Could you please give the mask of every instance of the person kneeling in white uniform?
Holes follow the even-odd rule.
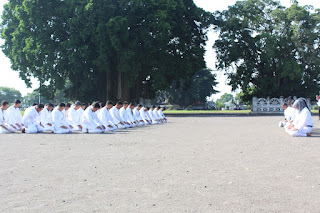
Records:
[[[82,131],[81,119],[80,114],[81,106],[81,102],[77,101],[76,100],[75,104],[70,107],[68,111],[68,116],[67,120],[69,124],[73,126],[73,131]]]
[[[117,126],[118,126],[119,129],[125,129],[129,127],[130,126],[126,124],[125,121],[123,121],[120,115],[120,109],[122,106],[122,102],[118,101],[120,102],[117,102],[115,106],[114,106],[110,109],[110,113],[112,117],[112,118]]]
[[[141,116],[140,111],[143,106],[142,106],[140,103],[137,107],[132,109],[133,115],[133,116],[138,122],[140,126],[144,126],[145,124],[145,123]]]
[[[32,107],[28,109],[25,113],[23,117],[23,121],[25,128],[22,129],[22,133],[27,133],[29,134],[42,132],[44,131],[44,127],[41,122],[40,119],[40,112],[43,110],[44,106],[43,104],[39,104],[37,105]]]
[[[9,102],[7,101],[2,101],[0,111],[0,134],[8,133],[12,133],[16,131],[16,127],[9,123],[9,117],[7,113],[7,109],[9,106]]]
[[[115,125],[109,111],[113,106],[113,105],[112,101],[107,101],[106,106],[105,106],[99,110],[98,117],[102,124],[106,127],[105,132],[112,131],[116,131],[118,127]]]
[[[13,106],[11,106],[7,109],[7,113],[9,118],[9,123],[14,126],[16,130],[22,130],[23,126],[24,126],[22,122],[22,115],[19,108],[21,104],[21,102],[20,100],[16,100]]]
[[[101,122],[97,116],[95,112],[100,108],[100,104],[97,102],[93,102],[91,106],[87,107],[87,108],[84,112],[82,118],[82,125],[83,127],[82,132],[85,133],[103,133],[105,130],[106,129]]]
[[[132,128],[136,126],[136,125],[132,123],[132,120],[131,122],[127,109],[129,104],[126,100],[125,102],[124,100],[123,107],[119,110],[120,116],[123,122],[129,126],[129,128]]]
[[[311,136],[311,132],[314,124],[312,118],[311,113],[309,109],[305,100],[303,99],[300,99],[296,100],[293,106],[294,108],[298,110],[298,113],[295,119],[291,124],[286,127],[286,132],[294,137],[302,137]]]
[[[67,106],[63,103],[61,103],[53,110],[52,114],[53,120],[53,132],[56,134],[64,134],[72,132],[73,127],[67,123],[64,113],[65,106]]]
[[[52,126],[53,120],[52,114],[53,104],[51,103],[47,103],[44,109],[41,111],[40,116],[40,120],[42,124],[44,127],[44,131],[53,131],[53,124]]]

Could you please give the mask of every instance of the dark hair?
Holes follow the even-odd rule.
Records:
[[[4,99],[1,103],[2,107],[3,106],[9,105],[9,102],[5,100]]]
[[[93,106],[95,108],[100,108],[100,106],[99,102],[94,102],[90,105]]]
[[[287,106],[288,106],[285,102],[284,104],[283,102],[282,107]]]
[[[143,107],[143,105],[141,104],[139,104],[138,107]]]
[[[59,103],[58,106],[60,107],[64,107],[67,106],[63,103]]]
[[[67,107],[71,107],[71,103],[67,103],[66,106]]]
[[[80,106],[81,104],[81,102],[80,101],[76,101],[75,104],[75,106]]]
[[[158,106],[155,108],[159,109],[162,107]]]
[[[39,103],[36,107],[40,109],[43,109],[44,107],[44,105],[40,103],[40,105]]]
[[[101,108],[105,107],[106,106],[105,103],[101,102],[99,103]]]
[[[128,105],[129,104],[126,100],[125,102],[124,100],[123,105]]]
[[[130,106],[135,106],[135,104],[133,103],[129,103]]]
[[[31,105],[34,106],[39,105],[35,102]]]
[[[151,109],[148,107],[147,107],[146,106],[147,110]]]
[[[119,101],[115,104],[119,105],[123,105],[124,104],[120,101]]]
[[[167,110],[165,109],[167,108],[163,107],[162,106],[163,110]]]
[[[21,104],[21,101],[20,100],[16,100],[15,103],[16,104]]]
[[[106,102],[106,105],[113,105],[113,102],[109,100]]]
[[[151,108],[155,108],[155,104],[154,106],[153,104]]]
[[[47,103],[46,106],[53,107],[55,106],[51,103]]]

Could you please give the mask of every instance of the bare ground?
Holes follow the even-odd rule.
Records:
[[[116,133],[96,135],[79,134],[60,135],[46,134],[28,135],[22,134],[0,135],[0,212],[124,212],[246,212],[320,212],[320,124],[316,117],[313,138],[292,138],[276,125],[282,117],[176,117],[169,119],[170,123],[120,131]]]

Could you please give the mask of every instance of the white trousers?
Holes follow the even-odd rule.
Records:
[[[125,125],[123,125],[119,123],[120,124],[116,124],[118,125],[118,129],[124,129],[129,128]]]
[[[54,130],[55,135],[56,134],[64,134],[71,133],[72,132],[70,128],[66,129],[65,129],[61,127]]]
[[[96,128],[90,127],[83,127],[82,132],[85,133],[95,134],[98,133],[103,133],[104,131],[105,130]]]
[[[11,133],[15,132],[15,129],[7,125],[4,125],[9,129],[7,130],[2,127],[0,127],[0,134],[4,134]]]
[[[287,133],[294,137],[306,137],[308,133],[311,133],[312,129],[312,127],[302,127],[304,128],[300,131],[298,130],[294,131],[287,129],[286,130]]]
[[[43,124],[44,128],[43,127],[44,131],[53,131],[53,127],[48,125],[49,124]]]
[[[25,126],[26,132],[26,133],[30,134],[42,132],[44,131],[44,129],[41,125],[32,123],[30,123],[26,128]]]

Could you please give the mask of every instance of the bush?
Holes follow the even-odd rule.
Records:
[[[247,110],[251,110],[251,106],[249,105],[247,105]]]
[[[318,110],[319,107],[316,105],[314,105],[313,108],[313,110]]]

